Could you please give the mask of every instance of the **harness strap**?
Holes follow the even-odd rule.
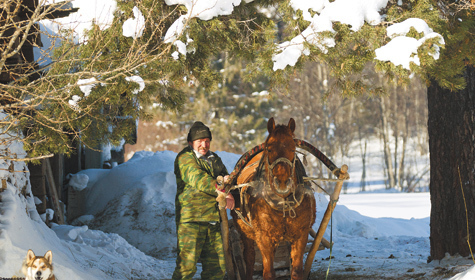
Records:
[[[279,158],[276,160],[271,164],[270,165],[269,160],[267,156],[268,164],[270,169],[273,169],[277,164],[282,162],[287,164],[293,167],[295,160],[295,155],[292,163],[289,159],[288,159],[284,157]]]
[[[293,178],[295,174],[295,169],[296,155],[294,152],[294,156],[292,161],[284,157],[277,158],[271,165],[269,161],[269,155],[265,153],[262,157],[261,161],[263,161],[264,157],[266,158],[266,164],[268,176],[269,184],[273,190],[273,191],[279,195],[283,195],[284,193],[278,191],[277,188],[276,183],[271,181],[274,177],[273,170],[276,165],[280,163],[284,163],[289,165],[291,170],[291,173],[290,178]],[[291,192],[289,191],[295,192],[296,188],[295,184],[292,182],[291,186],[286,189],[285,193]]]
[[[245,208],[247,208],[248,204],[248,200],[244,201],[245,200],[244,195],[249,187],[253,187],[260,182],[256,181],[250,181],[252,182],[231,186],[228,191],[229,192],[235,189],[239,189],[241,206]],[[252,218],[251,218],[249,209],[245,209],[247,213],[247,216],[249,220],[249,223],[246,219],[243,214],[239,211],[235,209],[234,210],[235,212],[244,223],[248,226],[252,228]]]
[[[296,213],[294,207],[291,205],[297,202],[293,201],[288,201],[284,200],[283,215],[283,217],[287,216],[285,214],[286,210],[286,206],[290,209],[288,210],[290,218],[294,218],[296,217]]]
[[[294,174],[297,155],[295,154],[292,161],[286,158],[279,158],[270,165],[268,155],[266,161],[264,161],[265,155],[263,155],[260,161],[252,164],[250,166],[246,166],[254,156],[265,150],[265,143],[262,143],[241,156],[236,165],[234,170],[230,174],[229,179],[225,185],[226,193],[228,193],[232,190],[236,189],[240,189],[240,198],[242,207],[247,213],[247,218],[238,210],[234,209],[235,212],[243,222],[243,223],[252,228],[252,220],[249,209],[247,207],[248,202],[245,196],[245,194],[249,187],[254,188],[261,182],[255,181],[243,184],[235,185],[237,178],[243,170],[250,168],[254,168],[257,163],[255,178],[259,178],[265,163],[267,167],[271,179],[273,177],[272,170],[278,163],[290,164],[292,171],[292,178]],[[332,171],[332,173],[338,169],[334,163],[319,150],[304,140],[294,139],[295,143],[297,147],[311,153]],[[295,190],[293,193],[293,201],[282,200],[284,205],[282,210],[285,218],[286,213],[284,212],[288,211],[291,218],[295,218],[296,216],[295,208],[301,205],[296,197]],[[318,186],[314,181],[315,180],[338,182],[343,181],[339,179],[324,179],[304,176],[301,181],[310,181]],[[306,160],[304,153],[304,165]],[[298,182],[298,186],[304,182]],[[334,204],[334,201],[329,202]],[[295,189],[297,186],[293,185]]]
[[[239,211],[235,209],[234,210],[235,212],[244,223],[248,226],[252,228],[252,221],[247,222],[245,218],[240,211]]]

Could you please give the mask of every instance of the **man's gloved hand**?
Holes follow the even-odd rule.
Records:
[[[231,210],[234,209],[235,203],[233,196],[230,193],[226,195],[224,188],[223,190],[224,183],[228,180],[229,176],[227,175],[225,176],[219,176],[217,177],[217,181],[216,190],[219,196],[215,199],[218,203],[220,209],[226,208]]]

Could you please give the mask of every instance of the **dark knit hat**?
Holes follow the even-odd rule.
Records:
[[[191,127],[188,134],[187,139],[188,143],[198,139],[208,138],[212,141],[212,137],[210,129],[200,121],[196,121]]]

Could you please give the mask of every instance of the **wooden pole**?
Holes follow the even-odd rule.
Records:
[[[50,162],[48,158],[44,159],[44,163],[46,166],[46,175],[49,185],[50,194],[52,201],[53,206],[56,216],[58,220],[58,224],[64,224],[64,215],[62,207],[59,200],[59,195],[57,191],[51,166]]]
[[[324,250],[325,248],[329,249],[332,244],[333,246],[333,241],[331,245],[330,242],[326,239],[323,237],[321,241],[321,245],[322,245]],[[310,235],[315,239],[317,235],[317,233],[312,229],[314,228],[311,228],[309,234],[310,232]],[[321,247],[320,245],[319,249]]]
[[[225,259],[226,271],[228,275],[228,280],[236,280],[234,270],[233,261],[230,249],[229,242],[229,227],[227,214],[225,205],[221,207],[218,202],[218,206],[221,219],[221,227],[223,246],[224,253]],[[224,178],[221,175],[216,178],[217,184],[221,186],[224,182]],[[228,194],[228,192],[225,193]]]
[[[243,257],[243,251],[242,251],[240,235],[237,230],[234,228],[230,231],[230,239],[232,242],[231,246],[232,250],[232,255],[235,266],[236,274],[236,279],[240,280],[244,280],[246,276],[245,269],[245,263]]]
[[[227,213],[225,208],[221,209],[220,207],[219,213],[220,211],[221,221],[221,226],[223,245],[224,252],[225,258],[226,270],[228,275],[228,279],[231,280],[236,280],[235,276],[233,262],[229,245],[229,229]]]
[[[330,200],[322,220],[313,243],[307,256],[304,269],[304,275],[303,279],[308,279],[308,278],[314,258],[322,239],[335,207],[339,197],[342,188],[343,182],[339,181],[336,185],[333,193],[330,197]],[[348,169],[348,165],[343,165],[340,170],[339,179],[343,179],[348,178],[347,173]]]

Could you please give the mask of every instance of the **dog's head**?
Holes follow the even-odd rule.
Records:
[[[23,271],[26,277],[26,280],[46,280],[53,276],[52,256],[52,252],[48,251],[44,256],[35,256],[34,252],[30,249],[27,254],[26,260],[25,262]]]

